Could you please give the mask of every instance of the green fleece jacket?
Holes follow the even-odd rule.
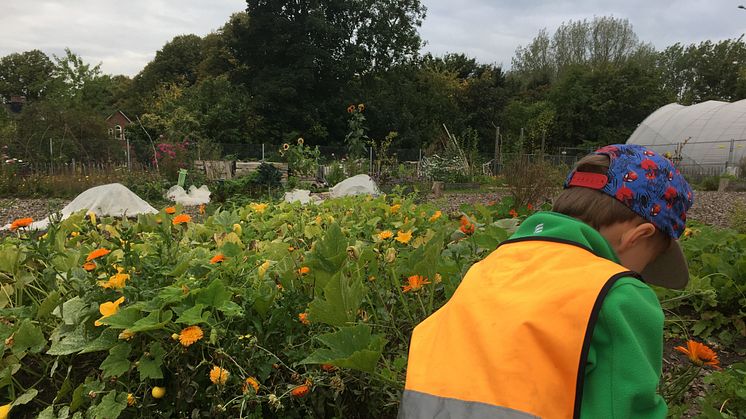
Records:
[[[636,278],[626,277],[620,279],[614,284],[603,302],[593,333],[587,361],[581,409],[581,418],[605,419],[628,418],[642,419],[649,418],[665,418],[667,413],[665,401],[656,392],[662,368],[663,321],[664,317],[658,300],[651,288]],[[617,256],[608,242],[592,227],[574,218],[551,212],[540,212],[526,219],[512,238],[535,236],[564,240],[583,246],[598,256],[619,263]]]

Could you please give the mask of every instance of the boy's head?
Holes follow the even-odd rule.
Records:
[[[689,185],[669,160],[639,145],[610,145],[602,148],[580,160],[568,176],[564,191],[555,201],[553,210],[580,219],[595,228],[610,242],[623,266],[641,273],[644,279],[649,283],[670,288],[683,288],[688,280],[688,269],[682,252],[676,241],[685,229],[686,213],[693,203],[693,194]]]

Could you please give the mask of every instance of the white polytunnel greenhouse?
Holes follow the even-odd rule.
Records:
[[[677,165],[686,173],[704,175],[720,175],[727,171],[733,173],[746,155],[746,99],[732,103],[717,101],[708,101],[688,106],[673,103],[663,106],[651,114],[640,124],[627,141],[628,144],[640,144],[660,153],[669,153],[676,158]]]

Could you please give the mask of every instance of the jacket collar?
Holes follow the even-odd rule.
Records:
[[[524,221],[509,240],[536,239],[544,238],[567,242],[586,248],[598,256],[619,263],[618,257],[609,243],[599,232],[592,227],[577,219],[563,214],[552,212],[537,212]]]

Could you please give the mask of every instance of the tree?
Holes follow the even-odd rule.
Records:
[[[31,101],[41,98],[46,94],[50,85],[54,80],[55,66],[46,54],[38,50],[33,50],[20,53],[14,53],[0,58],[0,100],[7,103],[12,95],[22,95]]]

